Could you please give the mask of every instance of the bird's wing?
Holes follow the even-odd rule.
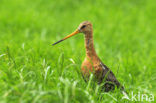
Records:
[[[105,65],[101,62],[102,63],[100,63],[103,71],[102,75],[102,79],[101,77],[102,81],[105,80],[107,82],[111,82],[117,86],[118,88],[120,85],[120,84],[118,80],[116,78],[113,72]]]

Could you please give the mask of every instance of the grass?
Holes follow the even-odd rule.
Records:
[[[117,90],[113,92],[106,93],[100,92],[99,87],[91,82],[87,83],[84,82],[81,76],[80,71],[81,64],[85,57],[84,38],[82,34],[77,35],[53,47],[51,44],[67,35],[75,30],[82,21],[87,20],[93,22],[94,34],[94,40],[97,53],[102,60],[114,73],[118,79],[125,87],[127,92],[131,97],[131,92],[138,94],[147,94],[150,98],[150,94],[156,95],[156,23],[155,19],[156,17],[156,0],[99,0],[98,1],[92,0],[91,1],[85,0],[82,1],[78,0],[67,0],[65,1],[59,0],[2,0],[0,2],[0,102],[3,103],[18,103],[16,102],[27,103],[31,102],[36,103],[50,102],[57,103],[85,103],[126,102],[135,102],[130,100],[122,99],[122,94]],[[144,99],[142,102],[146,102]]]

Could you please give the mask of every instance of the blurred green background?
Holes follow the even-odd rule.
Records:
[[[43,102],[64,103],[86,103],[90,102],[94,103],[117,102],[133,102],[130,100],[123,100],[122,95],[119,91],[106,93],[100,92],[97,85],[95,88],[91,85],[84,82],[81,76],[80,71],[81,64],[85,56],[84,40],[84,36],[81,34],[75,36],[55,46],[51,46],[51,44],[59,40],[75,30],[81,22],[87,20],[92,22],[94,30],[94,41],[96,51],[100,58],[102,59],[103,63],[110,67],[120,82],[124,85],[131,98],[131,92],[150,95],[151,94],[156,95],[156,18],[156,0],[107,0],[61,0],[0,0],[0,102],[3,103],[13,102],[15,103],[19,102],[26,103],[30,102],[39,103]]]

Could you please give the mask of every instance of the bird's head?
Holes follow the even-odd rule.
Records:
[[[80,24],[78,28],[78,30],[82,33],[86,34],[87,32],[91,32],[92,30],[92,25],[89,21],[85,21],[81,23]]]
[[[86,35],[88,31],[89,35],[91,31],[92,33],[92,25],[89,21],[85,21],[81,23],[80,23],[79,27],[72,33],[67,36],[64,38],[58,41],[51,45],[54,45],[69,38],[79,33],[82,33]]]

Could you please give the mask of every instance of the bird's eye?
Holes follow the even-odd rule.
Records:
[[[80,28],[82,29],[86,27],[86,25],[84,25]]]

